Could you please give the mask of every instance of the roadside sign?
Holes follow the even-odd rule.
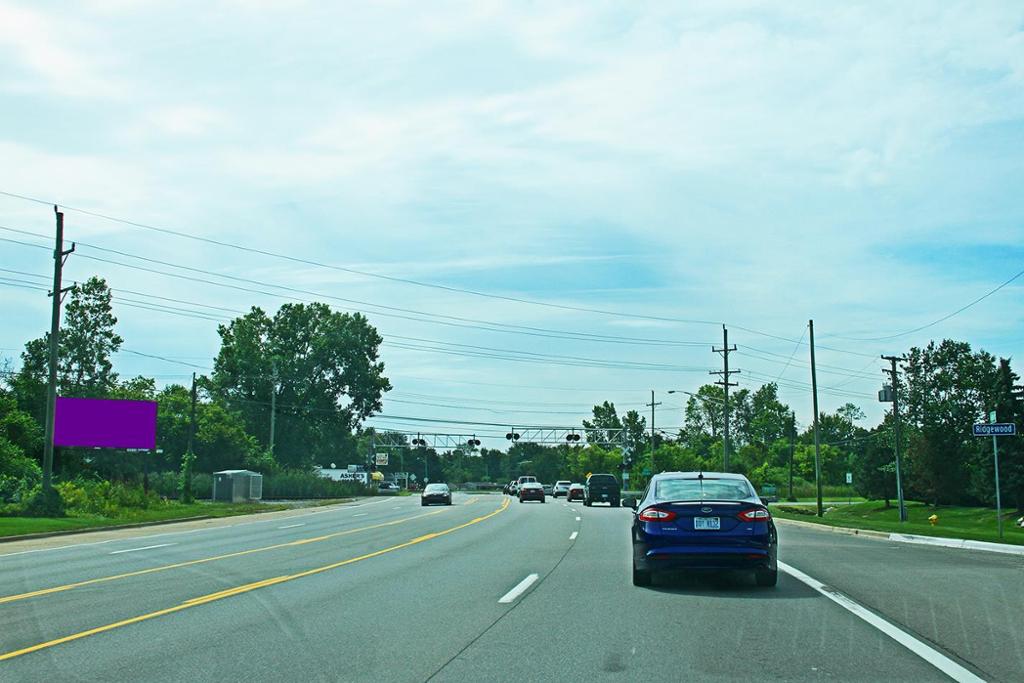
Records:
[[[622,479],[624,482],[629,481],[629,472],[627,471],[623,471],[622,474]]]
[[[973,425],[973,435],[977,437],[996,436],[1011,436],[1016,435],[1016,425],[1013,423],[982,423]]]
[[[417,476],[414,474],[409,474],[408,478],[412,481],[414,482],[417,480]]]
[[[387,466],[388,464],[389,458],[387,453],[376,453],[375,456],[375,464],[378,466]]]
[[[648,476],[652,473],[651,472],[650,468],[647,467],[643,468],[642,473],[644,476]]]
[[[846,474],[846,484],[850,486],[853,482],[853,480],[852,473],[848,472]]]

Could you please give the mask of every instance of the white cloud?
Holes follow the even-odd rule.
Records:
[[[176,136],[199,136],[210,132],[218,126],[224,124],[224,116],[219,112],[207,107],[191,105],[183,105],[163,108],[152,111],[148,114],[148,121],[150,125],[156,132]]]
[[[51,92],[55,94],[76,97],[120,97],[126,89],[112,73],[110,53],[99,35],[87,25],[69,20],[64,13],[47,13],[9,2],[1,2],[0,7],[0,50],[7,53],[10,62],[21,65],[29,74],[21,77],[9,73],[0,83],[5,89],[26,92]],[[42,79],[46,86],[35,83],[36,79]]]

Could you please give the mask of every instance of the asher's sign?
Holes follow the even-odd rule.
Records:
[[[60,447],[86,447],[153,450],[156,446],[157,402],[151,401],[57,397],[54,418],[54,445]]]

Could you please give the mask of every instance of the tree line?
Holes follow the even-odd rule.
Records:
[[[366,463],[381,435],[362,423],[381,409],[383,395],[392,388],[378,353],[383,338],[362,314],[338,313],[323,303],[283,305],[272,314],[257,307],[219,327],[220,348],[209,371],[200,373],[193,450],[198,473],[241,467],[261,471],[310,471],[314,465]],[[997,358],[962,341],[946,340],[910,349],[904,356],[897,388],[901,396],[904,489],[907,497],[937,504],[992,504],[994,481],[990,440],[972,437],[970,427],[996,409],[999,420],[1024,424],[1017,376],[1007,358]],[[387,440],[406,444],[392,450],[386,473],[404,469],[431,480],[504,482],[527,472],[545,481],[580,480],[589,472],[625,472],[634,486],[660,471],[722,469],[725,395],[721,387],[709,383],[692,392],[683,411],[683,427],[674,433],[650,432],[646,418],[634,409],[620,415],[611,401],[596,405],[579,427],[586,441],[556,445],[516,442],[504,450],[466,446],[443,451],[413,446],[407,436],[390,434]],[[139,477],[143,471],[173,471],[180,468],[191,430],[191,388],[188,381],[158,387],[153,377],[120,378],[111,359],[123,346],[106,281],[95,276],[72,290],[66,305],[59,352],[58,394],[68,396],[144,399],[158,401],[158,453],[144,456],[76,448],[61,449],[54,467],[58,476],[125,480]],[[812,424],[797,425],[792,407],[780,400],[775,383],[744,389],[730,393],[731,469],[745,474],[758,486],[773,485],[787,491],[791,472],[797,488],[814,481],[815,454]],[[0,503],[39,483],[46,390],[48,334],[26,342],[19,367],[2,368],[0,391]],[[866,426],[863,409],[850,402],[834,411],[818,414],[822,480],[825,485],[842,486],[849,471],[859,495],[887,501],[895,497],[894,427],[891,410],[878,425]],[[1002,493],[1007,502],[1024,509],[1024,444],[1010,437],[1000,442]],[[275,411],[273,445],[270,432],[272,402]]]

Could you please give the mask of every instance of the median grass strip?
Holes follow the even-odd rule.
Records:
[[[80,530],[102,527],[113,527],[154,522],[159,522],[198,517],[224,517],[274,511],[287,509],[292,506],[281,504],[251,503],[225,503],[198,502],[190,504],[171,503],[165,506],[142,509],[125,509],[116,517],[84,514],[59,518],[47,517],[0,517],[0,538],[21,536],[27,534]]]
[[[998,536],[996,513],[990,508],[943,506],[936,508],[921,502],[907,502],[908,522],[900,524],[896,505],[886,508],[882,500],[828,507],[824,517],[819,518],[813,514],[813,506],[809,515],[784,504],[770,506],[776,517],[839,527],[872,530],[893,533],[901,533],[1005,543],[1024,545],[1024,530],[1015,526],[1014,521],[1019,515],[1004,512],[1004,538],[1001,542]],[[927,520],[933,514],[939,518],[934,526]]]

